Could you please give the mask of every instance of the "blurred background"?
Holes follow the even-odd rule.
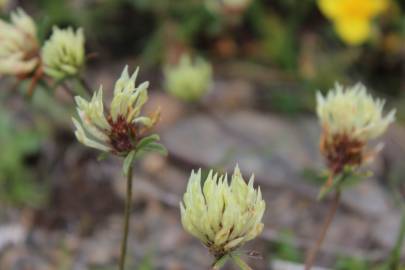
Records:
[[[150,98],[145,111],[161,106],[161,120],[156,129],[170,153],[167,158],[151,154],[136,164],[131,232],[129,246],[129,269],[208,269],[211,262],[210,254],[197,240],[186,234],[180,223],[179,204],[191,170],[214,168],[221,172],[230,171],[238,162],[246,178],[253,172],[267,202],[264,233],[244,248],[245,252],[256,251],[263,257],[247,259],[254,269],[298,269],[305,259],[305,253],[315,240],[328,206],[328,199],[320,203],[315,199],[323,180],[324,164],[318,149],[320,130],[315,113],[315,91],[327,92],[337,81],[348,85],[361,81],[377,96],[387,99],[387,108],[396,108],[398,121],[392,125],[384,138],[385,148],[369,167],[375,174],[346,192],[316,264],[327,269],[352,270],[386,269],[393,250],[398,250],[401,219],[405,193],[405,126],[405,1],[399,0],[387,1],[387,7],[370,20],[370,32],[364,42],[354,44],[334,28],[334,21],[324,13],[315,0],[63,0],[11,1],[2,5],[1,18],[8,18],[10,11],[20,6],[36,20],[41,40],[48,39],[53,25],[83,27],[86,37],[87,65],[85,77],[94,90],[102,83],[108,96],[125,63],[132,68],[141,66],[138,82],[150,80]],[[125,181],[121,172],[121,161],[113,156],[98,162],[98,153],[78,143],[74,136],[71,120],[75,108],[69,96],[56,89],[54,96],[46,95],[38,86],[31,99],[26,95],[28,83],[0,76],[0,270],[106,270],[115,269],[118,261],[125,193]],[[183,102],[165,92],[163,68],[176,61],[185,53],[202,57],[212,64],[214,77],[208,92],[198,105]],[[402,247],[402,262],[405,262],[405,249]]]

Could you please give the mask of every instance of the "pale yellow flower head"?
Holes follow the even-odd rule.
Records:
[[[389,0],[318,0],[319,7],[326,17],[333,21],[336,31],[345,42],[350,45],[358,45],[366,41],[369,37],[371,33],[372,21],[375,17],[382,13],[388,7]]]
[[[385,132],[387,128],[395,119],[395,110],[390,111],[387,115],[383,115],[384,100],[379,99],[375,99],[368,93],[364,85],[359,83],[351,87],[345,88],[338,84],[324,96],[318,92],[317,95],[317,112],[323,131],[323,135],[321,143],[321,149],[328,161],[330,166],[337,172],[342,170],[345,165],[359,166],[364,160],[364,154],[363,149],[367,142],[380,136]]]
[[[201,58],[198,58],[194,61],[192,61],[189,55],[183,55],[177,65],[167,66],[164,71],[165,79],[165,87],[168,92],[179,99],[190,102],[197,101],[209,90],[212,83],[212,68],[210,64]]]
[[[215,174],[211,171],[206,179],[201,179],[201,169],[196,173],[192,171],[183,201],[180,203],[182,224],[186,231],[199,239],[210,251],[217,259],[233,251],[248,241],[254,238],[260,234],[264,226],[261,221],[265,210],[265,203],[262,197],[260,189],[254,189],[252,176],[248,184],[246,184],[238,167],[236,167],[232,176],[231,183],[228,184],[227,175],[221,175]]]
[[[35,24],[31,17],[26,14],[21,8],[11,14],[11,23],[0,20],[0,74],[24,76],[34,71],[39,62],[37,32]]]
[[[59,80],[69,76],[73,76],[79,73],[84,64],[85,57],[84,38],[83,30],[80,28],[75,32],[72,28],[60,29],[57,27],[53,27],[53,32],[49,40],[45,42],[42,50],[42,54],[45,73],[55,79]]]
[[[128,67],[125,67],[120,77],[115,83],[114,94],[109,110],[105,113],[105,108],[103,102],[103,91],[101,85],[98,91],[94,93],[92,99],[88,101],[78,96],[76,97],[77,109],[80,120],[73,118],[73,122],[76,128],[75,134],[78,140],[85,145],[94,148],[121,156],[125,156],[130,152],[136,149],[140,141],[154,124],[158,119],[158,114],[151,117],[141,116],[141,110],[148,98],[147,90],[149,83],[145,82],[136,87],[135,82],[138,72],[138,67],[131,77],[128,72]]]

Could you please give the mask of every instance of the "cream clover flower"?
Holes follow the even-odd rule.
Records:
[[[253,186],[253,174],[247,185],[245,182],[237,165],[233,173],[231,183],[228,184],[227,175],[223,175],[213,174],[212,169],[205,181],[201,178],[201,169],[196,174],[193,170],[191,174],[183,202],[180,203],[182,224],[186,231],[199,239],[210,251],[218,260],[222,257],[229,254],[248,241],[251,240],[260,234],[264,226],[261,221],[265,210],[265,203],[261,196],[260,186],[256,191]]]
[[[387,128],[395,119],[395,110],[391,110],[387,115],[383,115],[384,100],[379,99],[375,99],[367,93],[366,87],[359,83],[351,87],[345,89],[339,84],[325,96],[318,92],[317,95],[317,112],[323,131],[321,142],[321,151],[326,158],[333,173],[339,173],[346,165],[355,166],[361,165],[365,159],[364,148],[367,142],[380,136],[385,132]]]
[[[45,73],[55,79],[60,80],[66,77],[78,74],[84,63],[85,58],[84,37],[83,31],[80,27],[76,32],[71,28],[61,29],[54,27],[53,32],[49,40],[45,42],[42,51],[43,64]]]
[[[26,14],[22,9],[19,9],[11,14],[11,21],[10,23],[0,20],[0,75],[14,75],[24,77],[29,74],[32,73],[39,63],[39,50],[37,36],[37,32],[35,24],[31,17]]]
[[[75,134],[78,140],[85,145],[94,148],[121,156],[126,156],[132,151],[137,150],[150,129],[154,126],[158,119],[158,112],[150,117],[144,116],[140,116],[141,110],[148,98],[147,90],[149,83],[145,82],[136,87],[135,82],[139,68],[130,77],[128,71],[127,65],[119,78],[115,83],[114,94],[109,110],[106,115],[104,112],[103,95],[102,85],[94,94],[91,100],[87,101],[79,96],[75,98],[77,105],[77,109],[80,120],[73,118],[73,122],[76,128]],[[155,135],[154,140],[159,140]]]
[[[166,67],[164,71],[166,90],[175,97],[188,102],[197,101],[208,91],[212,82],[212,68],[210,64],[199,57],[194,62],[189,55],[183,55],[177,65],[171,65]]]

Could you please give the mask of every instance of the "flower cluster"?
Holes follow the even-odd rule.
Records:
[[[331,90],[325,97],[321,94],[317,92],[317,113],[323,129],[323,133],[321,141],[321,152],[325,157],[332,172],[338,173],[346,166],[351,166],[356,167],[362,164],[365,157],[364,148],[367,142],[380,136],[385,132],[389,124],[395,120],[395,110],[392,110],[388,115],[383,116],[384,101],[379,99],[374,99],[368,94],[364,85],[358,84],[344,89],[341,85],[336,84],[335,89]]]
[[[318,0],[318,2],[320,9],[329,19],[333,21],[336,31],[345,42],[351,45],[357,45],[366,41],[369,37],[371,33],[371,29],[372,19],[381,13],[386,9],[389,0]]]
[[[0,20],[0,74],[9,75],[15,75],[23,78],[24,77],[33,72],[40,62],[39,55],[39,47],[37,37],[37,32],[36,27],[31,17],[26,14],[22,9],[19,9],[11,14],[11,21],[10,23]]]
[[[167,91],[176,97],[185,101],[197,101],[208,91],[212,81],[212,69],[209,63],[200,58],[196,59],[193,63],[189,55],[183,55],[177,65],[167,66],[164,71],[165,77],[165,82]]]
[[[226,175],[219,176],[211,171],[202,186],[201,170],[196,173],[192,171],[184,198],[184,201],[180,204],[182,223],[185,229],[191,234],[199,239],[204,245],[208,247],[211,253],[218,259],[230,253],[248,241],[254,238],[261,233],[264,225],[261,221],[265,210],[265,203],[262,197],[260,189],[255,190],[253,186],[253,175],[247,185],[242,176],[238,167],[236,167],[232,176],[232,182],[228,185],[228,180]]]
[[[42,51],[42,55],[45,73],[55,79],[60,80],[66,77],[78,74],[84,63],[85,58],[84,39],[83,31],[80,27],[75,33],[72,28],[60,29],[54,26],[52,35],[49,40],[45,42]]]
[[[137,149],[139,143],[147,134],[157,121],[159,116],[157,113],[150,117],[144,116],[140,116],[141,110],[148,97],[147,90],[149,83],[145,82],[136,87],[135,82],[139,68],[130,77],[128,71],[128,67],[125,67],[120,77],[115,83],[114,94],[108,114],[104,115],[103,93],[102,86],[93,96],[91,101],[87,101],[81,97],[76,97],[77,109],[81,122],[73,117],[73,121],[76,128],[75,134],[78,140],[85,145],[104,151],[113,153],[120,156],[126,156],[132,151]]]

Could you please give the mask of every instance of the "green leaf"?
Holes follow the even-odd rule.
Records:
[[[150,143],[144,147],[143,148],[142,150],[146,152],[158,152],[160,154],[165,156],[168,155],[168,151],[167,151],[166,147],[159,143]]]
[[[125,157],[123,164],[123,172],[125,176],[127,176],[130,168],[131,167],[137,153],[137,151],[133,150]]]
[[[100,154],[99,154],[97,158],[97,161],[102,161],[106,159],[107,159],[107,158],[109,154],[110,153],[104,152]]]
[[[153,142],[159,141],[160,139],[159,135],[155,134],[152,134],[152,135],[145,137],[139,141],[138,145],[137,143],[137,148],[140,149]]]

